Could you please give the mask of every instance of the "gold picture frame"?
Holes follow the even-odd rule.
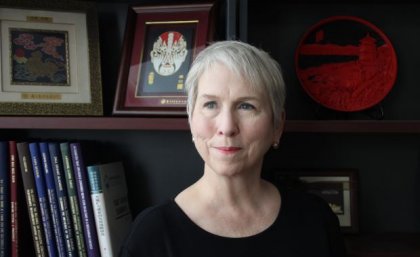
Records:
[[[2,41],[0,52],[0,115],[20,115],[33,116],[37,115],[74,116],[98,116],[103,115],[102,93],[99,44],[98,22],[96,9],[93,3],[69,1],[8,1],[1,1],[0,10],[0,30]]]

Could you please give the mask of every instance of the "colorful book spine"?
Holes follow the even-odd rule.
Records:
[[[10,216],[11,224],[11,242],[10,257],[21,257],[32,256],[35,251],[31,232],[27,234],[27,230],[31,225],[29,218],[28,209],[25,205],[24,200],[25,196],[21,174],[19,168],[19,164],[16,141],[9,141],[10,185],[10,202],[11,218]]]
[[[101,165],[93,165],[87,166],[88,176],[93,207],[101,254],[102,257],[110,257],[117,256],[123,241],[127,234],[132,223],[132,217],[128,203],[127,190],[123,166],[121,162],[115,162]]]
[[[55,182],[56,186],[57,198],[59,203],[59,207],[63,230],[65,237],[65,242],[67,254],[68,257],[77,257],[77,251],[74,240],[74,233],[72,228],[72,224],[69,204],[65,179],[64,172],[60,150],[59,144],[55,142],[48,143],[48,147],[50,154],[50,159],[52,167]]]
[[[45,183],[44,173],[42,167],[42,163],[40,155],[38,143],[37,142],[29,143],[29,150],[31,157],[32,165],[35,181],[36,190],[38,198],[38,200],[45,239],[46,246],[49,257],[57,257],[57,252],[56,245],[54,237],[55,237],[53,230],[52,221],[50,216],[50,212],[49,203],[47,195],[47,189]]]
[[[88,173],[88,177],[90,186],[91,198],[93,206],[93,211],[95,219],[98,235],[98,239],[100,248],[100,252],[102,257],[113,257],[112,252],[112,244],[108,229],[109,225],[106,211],[105,206],[105,200],[104,195],[102,190],[100,170],[98,166],[88,166],[87,169]]]
[[[31,158],[29,150],[28,142],[18,142],[17,145],[17,149],[22,178],[26,201],[30,219],[32,235],[35,249],[35,253],[37,257],[48,257],[47,252],[45,248],[45,241],[42,228],[41,216],[39,208],[39,204],[37,199],[36,188],[34,178],[34,174],[32,169]]]
[[[10,185],[9,156],[9,146],[8,141],[0,141],[0,257],[10,257],[10,247],[11,243],[10,238],[10,193],[9,189]]]
[[[81,214],[85,238],[85,242],[87,251],[87,255],[90,257],[100,257],[99,246],[93,213],[92,204],[88,185],[86,168],[83,157],[81,144],[78,142],[70,143],[70,147],[73,164],[73,168],[79,202],[79,207],[81,211]]]
[[[18,219],[19,207],[19,193],[18,189],[20,185],[18,184],[17,167],[18,169],[17,162],[17,156],[16,141],[9,141],[9,153],[10,183],[10,202],[11,218],[10,216],[11,224],[11,247],[10,252],[11,250],[10,257],[19,257],[19,240],[18,242],[19,234],[19,228],[18,224],[19,218]]]
[[[48,143],[44,142],[39,143],[40,152],[42,163],[43,170],[45,178],[47,194],[50,205],[50,211],[57,249],[58,257],[66,257],[65,237],[64,234],[60,214],[59,205],[57,197],[56,187],[54,177],[50,160],[50,156],[48,147]]]
[[[76,187],[72,163],[69,142],[65,142],[60,144],[60,148],[62,156],[62,160],[64,169],[64,173],[66,180],[67,190],[70,206],[70,210],[72,215],[73,227],[75,233],[76,245],[78,252],[79,257],[86,257],[86,249],[84,244],[84,238],[82,224],[78,202]]]

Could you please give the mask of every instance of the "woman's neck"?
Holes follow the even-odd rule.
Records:
[[[175,199],[177,203],[190,219],[200,227],[207,231],[218,235],[232,237],[242,237],[256,234],[264,230],[274,222],[279,212],[281,199],[278,191],[272,184],[259,178],[252,180],[245,180],[241,178],[217,180],[211,176],[204,175],[201,179],[178,195]]]
[[[262,196],[265,192],[264,181],[259,178],[259,176],[253,174],[249,175],[220,176],[211,172],[205,172],[202,177],[195,185],[197,191],[203,198],[205,202],[217,204],[225,207],[229,206],[234,207],[240,207],[242,206],[248,208],[252,205],[257,205]]]

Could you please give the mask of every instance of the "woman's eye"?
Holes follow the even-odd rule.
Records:
[[[247,103],[246,103],[242,103],[239,105],[239,109],[248,110],[252,110],[256,108],[251,104]]]
[[[208,109],[212,109],[216,108],[217,104],[216,106],[216,102],[212,101],[204,103],[204,107]]]

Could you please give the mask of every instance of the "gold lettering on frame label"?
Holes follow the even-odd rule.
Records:
[[[33,16],[27,16],[26,19],[29,22],[36,22],[47,23],[51,23],[53,22],[53,18],[51,17]]]
[[[62,95],[57,93],[22,93],[21,95],[21,99],[25,99],[42,100],[60,100],[62,99]]]
[[[160,103],[163,105],[186,105],[187,101],[185,100],[172,99],[168,99],[162,98],[164,99],[161,99]]]
[[[154,79],[155,75],[154,77],[154,72],[150,72],[148,76],[148,83],[149,85],[153,85],[154,83]]]
[[[177,86],[177,90],[183,90],[184,84],[184,75],[180,75],[178,79]]]

